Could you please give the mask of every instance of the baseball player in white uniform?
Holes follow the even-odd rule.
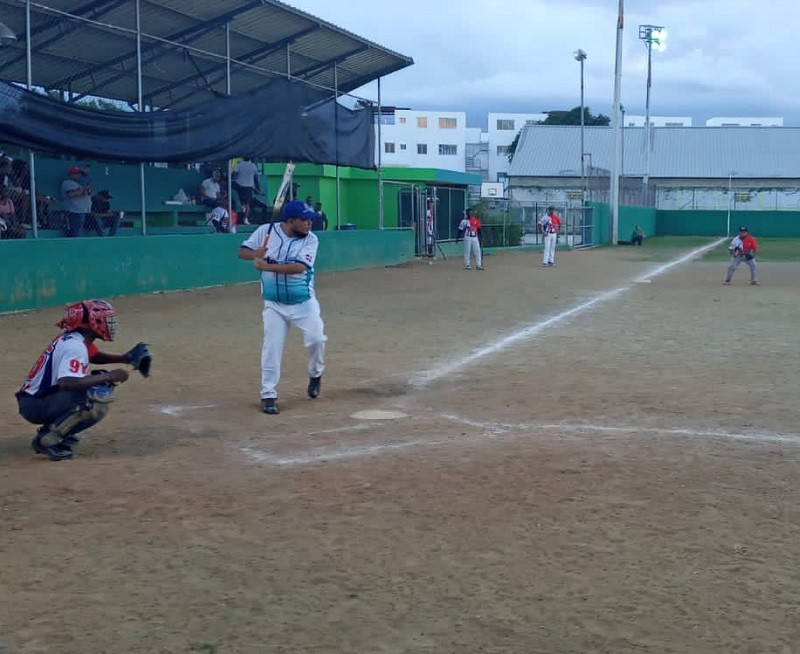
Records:
[[[472,253],[474,253],[477,270],[484,270],[479,235],[481,224],[478,218],[474,216],[469,216],[465,211],[465,216],[461,221],[458,228],[464,235],[464,269],[469,270],[471,266],[471,259]]]
[[[303,333],[304,344],[309,355],[307,395],[313,399],[319,396],[324,368],[324,355],[327,338],[324,333],[324,326],[314,288],[314,267],[318,246],[318,239],[310,230],[314,214],[305,210],[303,202],[293,201],[283,205],[280,224],[264,224],[254,231],[239,247],[239,259],[253,260],[256,268],[261,271],[261,289],[264,300],[263,317],[264,334],[261,358],[261,410],[269,415],[279,413],[276,401],[285,338],[290,326],[298,327]]]
[[[554,266],[554,261],[557,239],[561,224],[561,220],[555,211],[555,207],[551,206],[547,208],[547,213],[543,215],[539,222],[540,228],[543,235],[543,252],[542,267],[550,267]]]

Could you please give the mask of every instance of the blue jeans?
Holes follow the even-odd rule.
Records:
[[[66,237],[79,237],[83,235],[83,230],[86,214],[84,213],[77,213],[67,212],[66,214],[67,222],[65,234]]]

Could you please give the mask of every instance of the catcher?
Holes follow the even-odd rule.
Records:
[[[89,364],[129,364],[144,376],[149,376],[152,360],[152,356],[147,345],[140,342],[125,354],[108,354],[100,351],[93,341],[99,339],[113,342],[117,323],[115,310],[107,301],[93,299],[67,305],[65,316],[57,325],[63,330],[42,353],[30,371],[22,387],[16,394],[20,415],[33,424],[42,425],[31,443],[34,451],[56,461],[74,458],[73,445],[80,440],[80,433],[104,418],[114,397],[114,387],[128,379],[128,373],[123,367],[110,370],[94,370],[87,375]]]
[[[731,254],[731,259],[723,285],[730,285],[734,273],[739,264],[744,261],[748,266],[750,270],[750,285],[758,285],[756,269],[756,261],[755,257],[758,249],[758,244],[755,238],[749,232],[746,226],[740,226],[738,235],[733,238],[729,246],[729,250]]]

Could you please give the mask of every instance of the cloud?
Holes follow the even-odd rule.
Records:
[[[522,110],[538,112],[546,108],[570,108],[579,104],[579,67],[572,55],[580,47],[588,53],[585,68],[586,103],[597,112],[610,113],[613,93],[617,3],[610,0],[477,0],[459,4],[446,0],[405,0],[395,3],[376,3],[372,0],[350,0],[346,3],[327,0],[293,0],[299,8],[415,59],[415,66],[386,77],[382,84],[384,103],[421,108],[469,109],[475,106],[491,106],[495,111]],[[800,4],[795,0],[771,0],[759,3],[743,0],[627,0],[623,48],[623,103],[631,113],[645,113],[647,50],[637,36],[639,24],[664,25],[668,30],[668,50],[653,54],[651,113],[682,115],[776,115],[786,117],[786,124],[800,124],[800,94],[796,93],[795,39],[800,17]],[[358,91],[374,98],[374,85]]]

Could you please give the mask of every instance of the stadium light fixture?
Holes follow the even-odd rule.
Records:
[[[12,30],[4,24],[0,22],[0,46],[5,45],[12,42],[17,41],[17,37],[13,30]]]
[[[647,203],[649,199],[649,182],[651,143],[650,102],[650,94],[652,83],[652,51],[663,52],[666,48],[666,39],[667,33],[665,27],[652,25],[639,25],[639,39],[642,40],[647,50],[647,74],[646,97],[645,144],[645,172],[643,178],[643,202]]]

